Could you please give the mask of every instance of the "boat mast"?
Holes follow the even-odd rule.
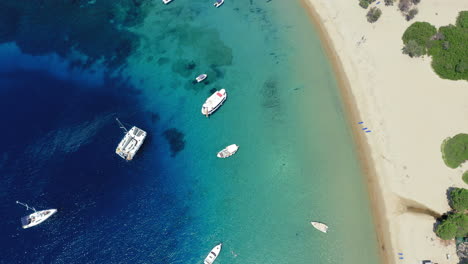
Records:
[[[30,209],[32,209],[35,213],[36,211],[37,210],[33,207],[29,207],[27,204],[19,202],[20,201],[16,201],[16,203],[26,207],[28,211]]]
[[[116,120],[119,124],[119,127],[125,131],[125,133],[128,133],[128,131],[125,127],[120,121],[117,117]]]

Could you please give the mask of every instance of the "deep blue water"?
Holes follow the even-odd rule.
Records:
[[[0,136],[3,140],[0,166],[1,182],[0,188],[2,224],[0,231],[1,263],[128,263],[132,261],[138,263],[154,260],[170,262],[170,250],[176,243],[177,232],[173,225],[180,225],[184,223],[185,208],[180,207],[171,193],[176,189],[163,183],[168,173],[158,169],[157,140],[162,140],[162,136],[149,136],[139,154],[133,162],[126,162],[114,154],[115,146],[123,135],[115,121],[115,117],[147,129],[157,125],[156,113],[144,112],[139,106],[138,92],[123,81],[108,79],[100,86],[88,86],[79,81],[61,80],[44,71],[15,70],[0,73],[0,90],[2,121]],[[29,213],[22,207],[14,203],[18,200],[40,209],[57,208],[59,213],[41,225],[25,230],[21,230],[19,218]]]

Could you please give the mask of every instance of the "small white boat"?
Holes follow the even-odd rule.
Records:
[[[170,3],[170,2],[174,0],[162,0],[163,3],[166,4]]]
[[[22,228],[24,229],[32,227],[40,224],[57,212],[57,209],[52,209],[37,211],[34,207],[30,207],[26,204],[24,204],[18,201],[15,202],[24,206],[28,209],[31,209],[35,212],[27,216],[25,216],[21,218]]]
[[[215,1],[214,6],[218,8],[220,6],[224,3],[224,0],[216,0],[216,3]]]
[[[220,89],[222,90],[217,91],[210,96],[205,102],[202,107],[201,112],[203,115],[207,116],[207,117],[213,113],[223,104],[227,97],[227,93],[226,93],[225,89]]]
[[[204,264],[211,264],[215,261],[219,254],[221,250],[222,244],[221,242],[220,244],[216,245],[210,252],[207,256],[204,261]]]
[[[327,233],[328,230],[328,226],[326,224],[319,222],[311,222],[312,226],[318,230],[324,233]]]
[[[199,83],[200,82],[201,82],[207,78],[207,74],[202,74],[198,76],[197,76],[195,80]]]
[[[235,154],[237,151],[239,147],[238,145],[234,144],[228,146],[219,152],[218,151],[217,157],[220,158],[226,158],[231,156]]]

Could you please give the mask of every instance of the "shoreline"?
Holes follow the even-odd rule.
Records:
[[[468,98],[467,82],[442,79],[432,70],[430,57],[411,58],[401,53],[403,32],[414,22],[424,21],[438,27],[454,24],[459,12],[468,9],[468,2],[448,0],[442,5],[436,0],[426,0],[417,5],[419,12],[415,19],[407,22],[396,6],[386,6],[382,3],[378,6],[383,14],[376,23],[368,23],[365,17],[367,12],[354,1],[342,0],[329,1],[323,0],[300,0],[301,4],[306,10],[318,34],[323,49],[331,64],[338,86],[339,94],[357,154],[368,194],[377,242],[379,256],[383,264],[394,264],[401,261],[418,263],[422,260],[431,260],[435,263],[455,264],[459,263],[454,240],[444,242],[434,234],[434,225],[437,217],[450,210],[446,196],[447,188],[467,186],[462,180],[462,173],[468,169],[467,165],[453,170],[445,165],[440,149],[445,138],[468,131],[468,123],[465,115],[468,103],[464,98]],[[366,127],[372,128],[372,134],[361,133],[358,121],[365,121]],[[370,6],[376,6],[381,2],[375,2]]]
[[[393,250],[390,238],[388,222],[385,215],[385,206],[382,193],[376,176],[376,169],[370,153],[370,146],[361,130],[354,123],[358,120],[362,120],[357,104],[357,102],[352,91],[350,82],[345,72],[343,64],[338,54],[331,38],[317,11],[309,0],[301,0],[301,4],[306,10],[319,36],[320,41],[330,62],[338,84],[340,99],[345,111],[345,118],[352,131],[353,146],[358,155],[360,166],[368,192],[369,201],[371,208],[372,217],[376,234],[378,253],[382,264],[391,264],[395,263],[389,255]]]

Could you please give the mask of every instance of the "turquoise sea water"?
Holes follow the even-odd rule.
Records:
[[[104,109],[87,108],[75,102],[76,106],[97,114],[69,122],[84,124],[87,132],[72,144],[74,156],[68,157],[72,164],[80,162],[80,154],[91,146],[106,146],[113,158],[99,161],[107,152],[102,149],[97,157],[87,161],[90,167],[85,174],[94,176],[76,182],[70,192],[86,192],[75,201],[63,205],[55,219],[29,233],[19,230],[5,231],[5,254],[24,263],[32,262],[15,250],[32,251],[33,256],[44,255],[38,263],[184,263],[200,263],[212,247],[223,241],[223,249],[216,263],[373,263],[378,263],[376,243],[366,190],[342,108],[335,79],[312,24],[298,1],[228,1],[216,10],[210,1],[174,0],[170,5],[164,5],[158,1],[135,1],[140,4],[132,9],[119,2],[112,4],[114,13],[97,12],[100,2],[82,2],[79,10],[97,16],[91,21],[107,21],[114,31],[97,38],[95,45],[102,44],[96,50],[80,34],[66,33],[65,37],[77,43],[72,50],[49,46],[42,51],[33,51],[11,58],[15,43],[20,43],[20,34],[7,38],[11,43],[2,47],[1,57],[28,71],[42,69],[56,78],[80,84],[73,95],[93,105],[106,101]],[[125,163],[112,152],[121,135],[111,120],[115,114],[149,132],[148,140],[134,162]],[[201,104],[213,91],[221,88],[227,89],[228,98],[224,105],[208,119],[200,113]],[[41,191],[28,197],[29,201],[48,200],[39,204],[46,206],[59,205],[64,195],[44,186]],[[30,236],[40,237],[51,230],[40,252],[32,246],[17,246]],[[238,153],[229,159],[219,160],[215,154],[224,147],[234,143],[240,146]],[[31,169],[43,185],[54,181],[54,177],[43,179],[40,171],[57,164],[42,165]],[[330,226],[329,234],[323,234],[312,228],[309,221],[322,221]],[[3,170],[10,174],[2,182],[12,184],[16,170],[3,164]],[[192,80],[200,73],[209,73],[205,83],[193,84]],[[112,44],[113,35],[123,36],[122,45]],[[7,194],[21,200],[21,188],[16,186],[15,193]],[[79,171],[80,166],[66,166],[60,173],[69,172],[71,167]],[[78,210],[71,219],[62,219],[69,212]],[[67,226],[75,221],[82,223],[75,229]],[[94,188],[93,180],[106,187]],[[30,183],[27,189],[36,190],[34,183]],[[130,24],[124,16],[136,18]],[[107,45],[110,50],[117,46],[115,54],[106,50]],[[70,62],[77,64],[73,69],[67,66]],[[13,229],[16,218],[8,222]],[[49,168],[48,174],[59,173]],[[28,182],[29,171],[23,175]],[[8,72],[9,64],[1,69]],[[16,208],[17,215],[25,213]],[[94,58],[87,65],[86,58]]]

